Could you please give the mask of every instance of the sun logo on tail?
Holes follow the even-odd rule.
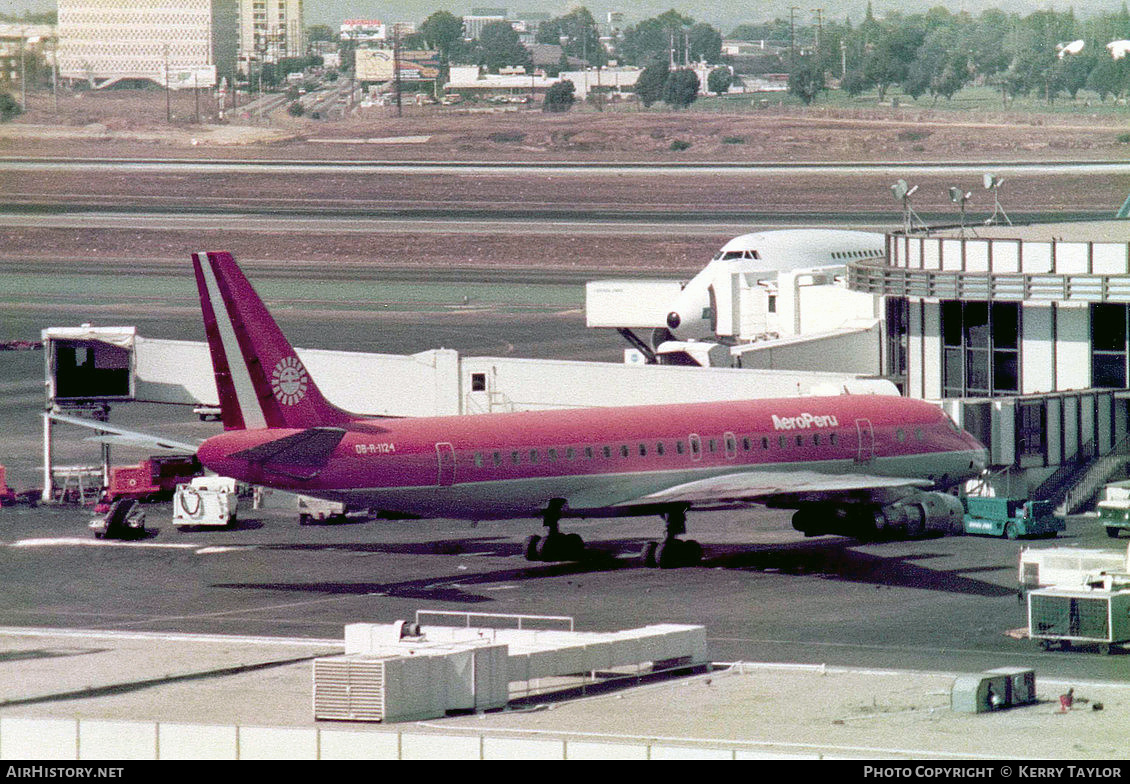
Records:
[[[283,405],[292,406],[298,403],[305,397],[308,384],[308,377],[305,369],[301,362],[294,356],[288,356],[279,361],[272,372],[271,387],[275,397]]]

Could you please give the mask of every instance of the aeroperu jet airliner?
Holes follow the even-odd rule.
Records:
[[[961,531],[961,501],[948,491],[985,470],[987,450],[932,403],[887,395],[850,395],[411,418],[373,418],[352,414],[328,402],[229,252],[200,252],[193,259],[225,432],[205,440],[196,453],[207,469],[253,484],[343,502],[349,506],[419,516],[479,520],[540,517],[546,532],[528,538],[525,555],[532,561],[581,559],[585,546],[579,535],[560,531],[561,519],[658,514],[665,522],[665,538],[647,545],[641,556],[648,566],[672,567],[698,564],[703,548],[685,538],[687,511],[752,504],[795,509],[793,525],[807,535],[838,534],[871,539],[922,535],[929,531]]]

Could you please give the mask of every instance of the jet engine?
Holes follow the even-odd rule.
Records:
[[[793,516],[793,526],[807,536],[830,534],[867,539],[916,538],[933,531],[943,534],[960,533],[963,529],[964,506],[958,497],[938,492],[920,492],[886,505],[850,504],[809,504],[801,506]]]
[[[883,535],[889,528],[911,538],[933,531],[945,534],[960,533],[963,529],[964,506],[958,498],[948,494],[936,492],[925,492],[896,503],[881,507],[874,517],[874,527],[877,533]]]

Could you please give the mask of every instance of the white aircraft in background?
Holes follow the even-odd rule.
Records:
[[[717,308],[714,293],[714,282],[721,277],[737,273],[772,273],[791,270],[844,265],[850,261],[885,257],[885,237],[882,233],[829,229],[782,229],[744,234],[729,240],[715,255],[709,264],[687,283],[671,304],[666,319],[666,329],[674,340],[692,340],[713,338],[715,334]]]

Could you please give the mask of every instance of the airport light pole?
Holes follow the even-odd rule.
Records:
[[[163,44],[164,64],[164,82],[166,105],[166,115],[167,123],[171,123],[171,99],[169,81],[169,52],[168,43]]]

